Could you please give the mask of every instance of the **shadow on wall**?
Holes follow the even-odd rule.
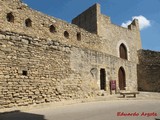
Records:
[[[44,115],[40,115],[36,114],[28,113],[17,111],[12,111],[10,112],[0,113],[0,120],[45,120],[47,119],[44,119]]]

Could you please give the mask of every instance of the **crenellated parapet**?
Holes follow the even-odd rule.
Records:
[[[130,25],[128,25],[128,29],[133,30],[139,30],[139,26],[138,19],[134,19]]]

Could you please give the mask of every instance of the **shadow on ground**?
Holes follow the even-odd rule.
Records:
[[[122,99],[127,98],[136,98],[133,96],[128,96],[122,97],[124,96],[119,96],[116,98],[124,98]]]
[[[8,112],[0,113],[0,120],[46,120],[44,117],[44,115],[33,114],[31,113],[27,113],[19,111],[10,111],[12,112]]]

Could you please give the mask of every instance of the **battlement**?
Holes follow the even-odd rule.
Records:
[[[100,10],[100,5],[96,3],[97,4],[95,4],[83,12],[72,20],[72,24],[75,24],[81,28],[83,28],[88,31],[92,33],[96,33],[96,35],[98,31],[96,30],[98,29],[97,26],[97,22],[98,22],[97,18],[100,13],[101,13]]]
[[[138,19],[134,19],[130,25],[128,25],[128,29],[132,30],[136,30],[134,29],[139,30],[139,26]]]
[[[105,15],[101,14],[101,11],[100,4],[97,3],[95,4],[83,12],[72,20],[72,24],[76,24],[78,27],[83,28],[88,31],[92,33],[99,34],[97,35],[101,35],[103,36],[101,31],[104,29],[108,29],[108,25],[112,25],[110,17]],[[139,31],[138,26],[139,28],[138,24],[138,20],[133,20],[131,24],[128,27],[129,30],[135,30]],[[116,25],[119,27],[122,27],[120,26]],[[126,27],[125,29],[127,29]]]

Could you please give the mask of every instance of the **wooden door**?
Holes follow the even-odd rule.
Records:
[[[120,57],[120,58],[128,60],[127,59],[127,50],[124,44],[121,44],[119,49]]]
[[[121,67],[119,70],[119,74],[118,72],[119,76],[118,74],[119,80],[119,86],[120,90],[125,90],[126,84],[125,76],[125,72],[123,68]]]

